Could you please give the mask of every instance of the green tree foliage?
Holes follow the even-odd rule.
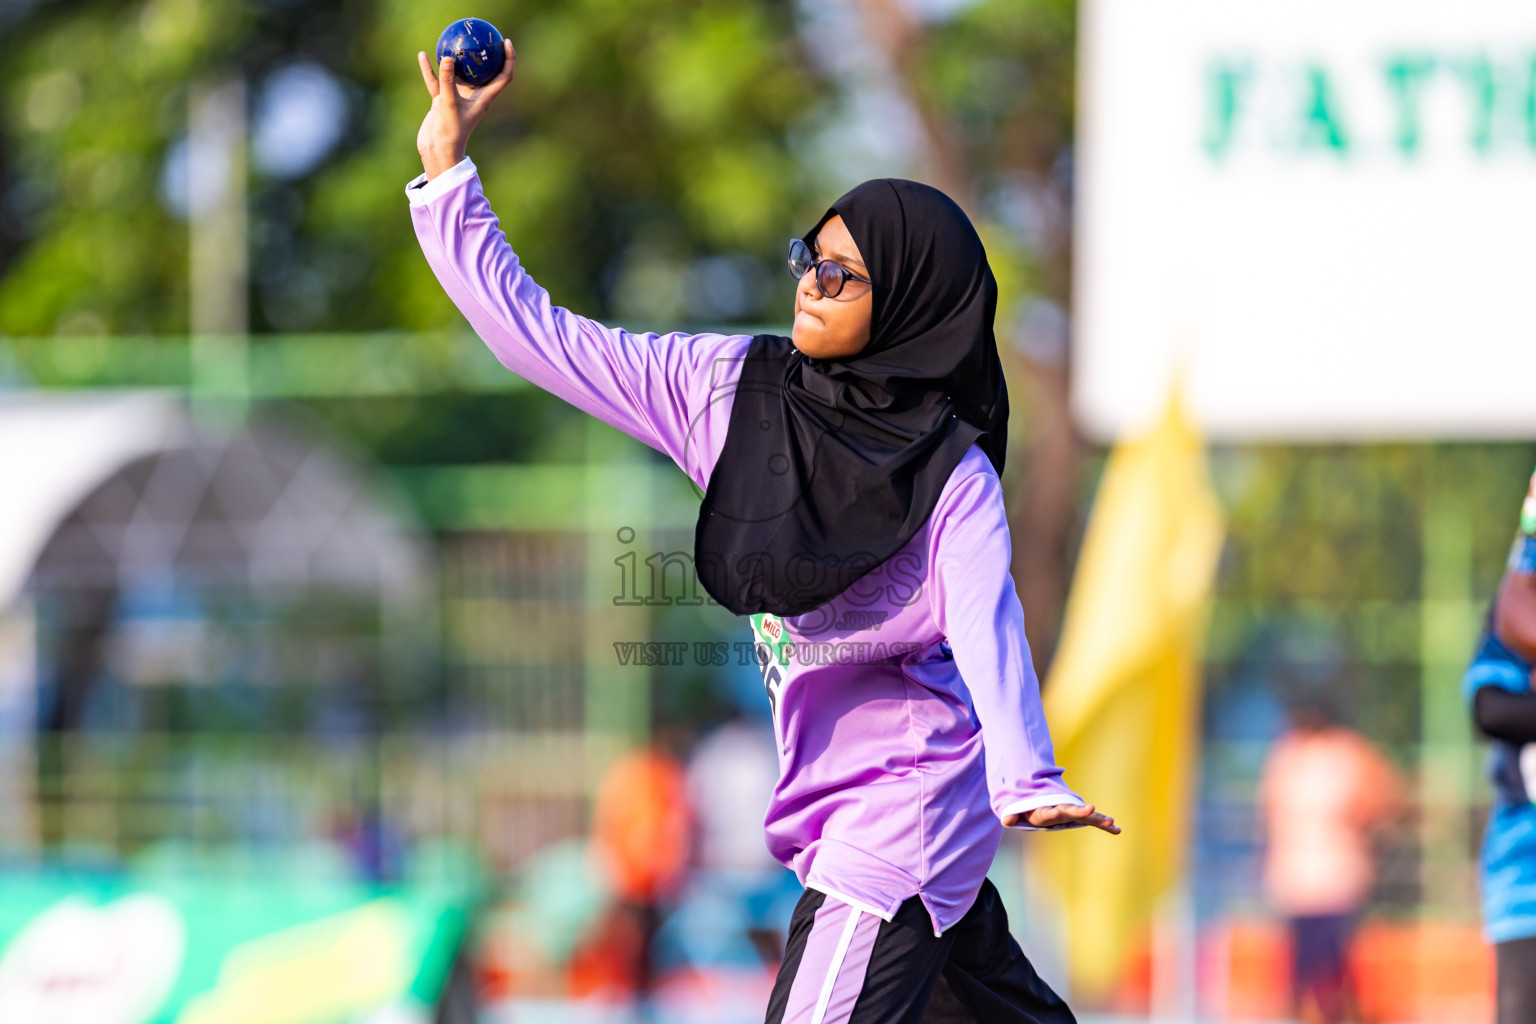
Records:
[[[979,0],[933,30],[915,79],[926,98],[947,112],[958,128],[956,140],[979,175],[989,176],[1008,171],[1049,172],[1073,141],[1077,5],[1071,0],[1032,0],[1022,3],[1005,0]]]
[[[1074,107],[1077,4],[1072,0],[963,0],[959,2],[915,3],[910,0],[849,0],[859,9],[864,36],[874,42],[917,116],[923,142],[922,173],[961,201],[981,229],[1000,287],[1000,326],[1006,330],[1016,307],[1040,295],[1064,305],[1068,292],[1068,241]]]
[[[313,60],[337,75],[350,89],[350,121],[340,146],[313,172],[291,181],[252,172],[250,198],[252,330],[352,330],[441,326],[453,311],[417,251],[401,188],[420,168],[413,137],[428,102],[414,62],[452,18],[471,13],[495,22],[519,49],[518,78],[472,141],[470,150],[506,232],[531,271],[559,302],[585,313],[664,321],[782,316],[783,291],[765,287],[788,229],[817,205],[784,140],[813,104],[815,79],[797,39],[789,0],[494,0],[472,12],[437,2],[236,3],[231,0],[142,0],[136,3],[37,4],[3,26],[12,47],[1,89],[5,215],[0,229],[0,332],[22,335],[57,333],[178,333],[187,330],[187,228],[159,194],[164,162],[186,127],[189,92],[222,72],[243,71],[254,107],[268,73],[294,59]]]

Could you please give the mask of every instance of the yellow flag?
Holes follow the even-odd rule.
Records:
[[[1057,756],[1068,784],[1124,828],[1120,836],[1084,829],[1042,837],[1033,847],[1065,918],[1069,969],[1074,992],[1102,996],[1121,979],[1128,954],[1146,937],[1154,909],[1182,874],[1188,837],[1198,739],[1199,664],[1214,573],[1224,534],[1222,515],[1208,476],[1202,442],[1176,394],[1159,425],[1145,435],[1121,441],[1109,455],[1087,529],[1044,702]]]

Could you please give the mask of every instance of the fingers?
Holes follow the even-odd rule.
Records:
[[[1099,828],[1112,834],[1120,834],[1121,830],[1112,817],[1097,812],[1094,805],[1053,805],[1035,809],[1021,819],[1038,828],[1048,828],[1061,827],[1076,823]],[[1012,816],[1014,825],[1020,820],[1022,816]]]
[[[1118,835],[1122,830],[1114,821],[1111,817],[1101,814],[1095,813],[1087,819],[1087,823],[1095,827],[1110,833]]]
[[[503,70],[497,77],[501,78],[503,74],[509,82],[514,76],[516,57],[516,53],[511,40],[504,38],[503,43],[505,58],[505,64]]]
[[[467,106],[454,100],[470,100],[476,88],[458,77],[455,57],[449,56],[443,58],[438,70],[439,85],[442,95],[446,96],[445,105],[461,112]]]
[[[1115,834],[1120,834],[1121,830],[1112,817],[1097,812],[1092,804],[1080,807],[1067,807],[1063,808],[1065,818],[1081,820],[1085,824]]]
[[[1086,806],[1074,805],[1052,805],[1036,809],[1032,822],[1037,825],[1048,825],[1070,820],[1087,818],[1094,813],[1094,808],[1091,804]]]
[[[510,40],[503,39],[505,59],[503,67],[493,79],[476,90],[473,103],[477,113],[483,110],[510,82],[514,75],[516,55]]]
[[[418,51],[418,64],[426,87],[431,97],[436,98],[440,89],[438,79],[433,71],[427,54],[423,51]]]

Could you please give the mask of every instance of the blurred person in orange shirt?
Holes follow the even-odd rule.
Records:
[[[1263,872],[1265,892],[1274,907],[1288,918],[1292,941],[1292,1012],[1306,1021],[1336,1022],[1359,1016],[1346,961],[1353,929],[1376,881],[1375,836],[1401,813],[1405,787],[1399,772],[1375,746],[1357,732],[1340,724],[1325,700],[1311,699],[1292,704],[1289,730],[1277,740],[1266,757],[1259,784],[1259,807],[1266,843]]]
[[[609,974],[609,982],[627,982],[647,1014],[653,989],[652,948],[665,905],[679,888],[691,856],[693,821],[683,764],[667,749],[668,736],[661,736],[656,745],[627,753],[614,761],[599,780],[593,807],[592,848],[619,902],[604,924],[602,948],[577,959],[576,973],[597,977]],[[601,967],[602,953],[622,962]]]

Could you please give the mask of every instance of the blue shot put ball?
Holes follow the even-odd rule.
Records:
[[[481,19],[469,18],[454,21],[442,33],[437,45],[437,59],[440,66],[443,57],[453,57],[456,77],[472,86],[483,86],[499,74],[505,63],[503,36],[493,25]]]

